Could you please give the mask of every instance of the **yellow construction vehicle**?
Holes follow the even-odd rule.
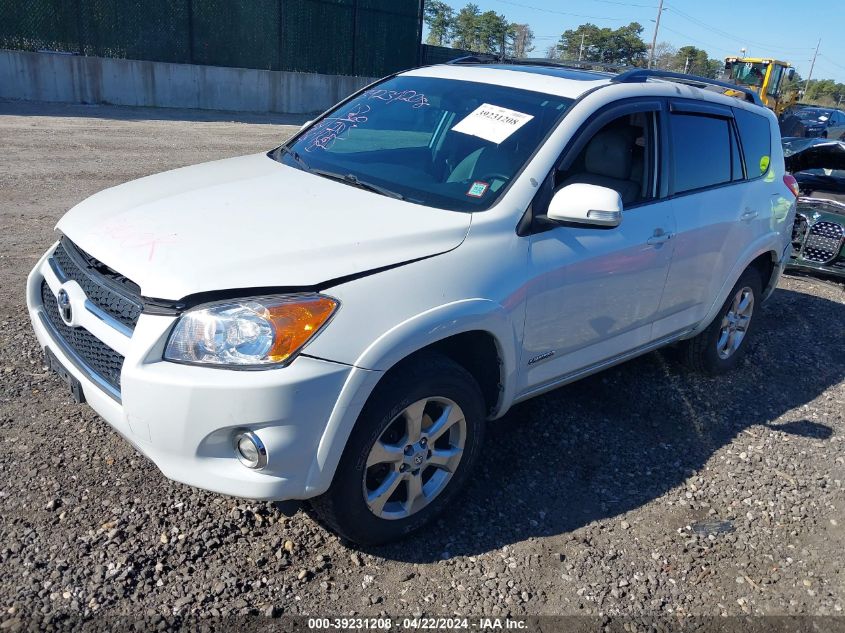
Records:
[[[770,58],[728,57],[725,60],[725,79],[733,83],[754,89],[759,95],[761,101],[778,115],[786,108],[797,101],[798,94],[793,90],[788,94],[782,94],[781,87],[785,76],[787,80],[793,80],[795,70],[789,63]]]

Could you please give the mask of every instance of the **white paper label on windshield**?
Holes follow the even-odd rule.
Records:
[[[498,144],[505,140],[534,117],[527,114],[493,105],[484,103],[468,115],[452,128],[455,131],[479,137],[485,140]]]

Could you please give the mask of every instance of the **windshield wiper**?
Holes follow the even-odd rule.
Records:
[[[354,174],[341,174],[319,169],[313,168],[302,158],[298,152],[286,146],[279,147],[279,155],[282,156],[286,154],[292,157],[295,162],[305,171],[330,179],[345,183],[356,187],[389,197],[401,200],[405,200],[405,196],[401,194],[374,184],[359,180]]]
[[[389,197],[401,200],[405,200],[405,196],[401,194],[374,184],[359,180],[354,174],[341,174],[314,168],[309,168],[310,173],[348,184],[358,188]]]
[[[280,157],[286,154],[291,156],[297,164],[301,166],[305,171],[312,171],[310,165],[301,157],[299,153],[292,149],[284,145],[279,148],[279,157]]]

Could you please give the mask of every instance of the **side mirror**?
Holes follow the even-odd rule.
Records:
[[[562,188],[555,193],[549,205],[547,216],[550,220],[557,221],[604,227],[616,227],[622,222],[623,203],[618,192],[609,188],[583,183],[573,183]]]
[[[795,73],[795,68],[789,67],[787,73],[787,77],[788,81],[792,81],[794,79]]]
[[[311,125],[314,121],[313,119],[307,121],[301,125],[300,130],[301,131],[305,129]]]

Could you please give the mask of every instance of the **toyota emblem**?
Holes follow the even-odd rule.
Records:
[[[69,296],[65,289],[60,289],[57,298],[58,305],[60,314],[63,320],[66,324],[70,325],[72,321],[72,308]]]

